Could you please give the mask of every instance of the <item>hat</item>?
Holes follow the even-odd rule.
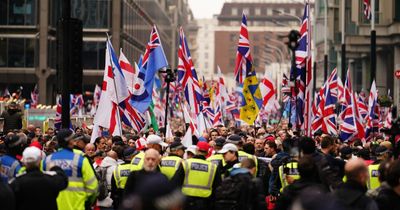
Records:
[[[340,149],[340,153],[343,155],[349,155],[353,153],[351,152],[353,152],[351,148],[352,147],[346,146]]]
[[[5,144],[8,148],[12,148],[17,146],[23,143],[22,142],[22,141],[18,135],[12,134],[14,135],[11,135],[7,136],[5,140]]]
[[[207,142],[207,139],[206,138],[201,136],[201,137],[198,138],[198,140],[203,142]]]
[[[225,144],[221,150],[217,152],[220,154],[224,154],[230,151],[233,152],[237,152],[238,150],[238,148],[236,147],[237,146],[231,143],[226,143],[228,144]]]
[[[175,151],[176,150],[181,149],[185,150],[186,148],[181,142],[175,141],[173,142],[171,142],[173,143],[169,146],[171,151]]]
[[[198,151],[208,152],[208,151],[210,147],[208,143],[206,142],[201,142],[201,141],[197,143],[197,147]]]
[[[167,143],[163,142],[161,137],[157,135],[152,134],[150,135],[146,138],[147,144],[158,144],[164,147],[167,147],[168,145]]]
[[[88,143],[90,143],[90,139],[88,137],[83,134],[74,134],[73,139],[76,140],[81,140],[87,144]]]
[[[239,144],[240,140],[241,142],[241,137],[238,135],[234,134],[227,137],[229,138],[226,139],[226,143],[231,143],[236,145]]]
[[[31,147],[27,147],[23,152],[22,156],[22,161],[25,163],[37,162],[37,161],[41,160],[42,154],[41,150],[34,146],[29,146]]]
[[[37,148],[41,150],[42,149],[42,145],[37,141],[32,141],[30,145],[28,146],[32,146]]]
[[[384,146],[378,146],[375,150],[375,154],[380,155],[382,155],[388,152],[389,152],[388,148],[387,148]]]
[[[275,141],[275,137],[272,135],[270,135],[266,137],[266,140],[269,141]]]
[[[187,154],[189,152],[195,155],[196,155],[197,151],[195,150],[197,150],[197,146],[196,145],[193,145],[189,146],[186,150]]]
[[[136,150],[130,147],[129,147],[125,149],[124,148],[123,154],[124,158],[129,158],[135,154]]]
[[[218,137],[215,141],[215,145],[219,147],[222,147],[226,140],[224,139],[226,138]]]
[[[57,140],[60,141],[65,141],[67,142],[73,139],[74,136],[72,131],[68,129],[61,129],[57,134]]]

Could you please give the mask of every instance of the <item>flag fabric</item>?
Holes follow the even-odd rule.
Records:
[[[133,66],[131,64],[124,54],[122,50],[123,49],[120,49],[119,64],[123,73],[127,87],[130,93],[131,94],[132,94],[134,90],[135,78],[137,78],[137,75],[136,68]]]
[[[95,88],[93,94],[93,99],[91,108],[90,113],[93,117],[95,115],[97,108],[98,105],[100,100],[101,90],[100,85],[99,87],[96,83]]]
[[[388,112],[384,120],[384,126],[382,127],[389,129],[391,129],[392,125],[392,120],[393,122],[392,117],[392,108],[389,108]]]
[[[236,81],[239,85],[243,83],[243,87],[241,95],[240,114],[240,119],[250,125],[254,124],[260,109],[262,105],[262,100],[258,81],[255,70],[253,68],[252,62],[252,58],[250,52],[250,46],[249,37],[247,29],[247,22],[246,15],[243,13],[239,40],[238,45],[238,49],[236,59],[236,64],[235,73]]]
[[[221,95],[221,100],[224,107],[228,98],[228,93],[225,84],[224,76],[221,71],[220,67],[217,64],[217,71],[218,81],[218,85],[219,91]]]
[[[366,19],[371,20],[372,15],[371,12],[371,7],[370,0],[363,0],[364,12],[363,11],[365,18],[368,18]]]
[[[364,122],[368,114],[368,108],[367,104],[366,104],[364,99],[361,95],[362,92],[360,92],[360,94],[358,96],[357,102],[358,108],[361,118],[361,120],[362,118]]]
[[[345,142],[347,142],[351,140],[357,133],[356,121],[354,105],[358,103],[352,99],[355,97],[351,97],[351,100],[347,104],[345,109],[343,112],[343,120],[339,127],[340,127],[340,139]],[[350,92],[351,96],[354,94]]]
[[[368,110],[367,122],[366,127],[365,137],[368,138],[370,137],[371,133],[376,132],[378,131],[379,127],[379,111],[377,97],[378,99],[378,94],[377,92],[375,80],[374,80],[371,86],[369,97]]]
[[[266,110],[270,109],[274,106],[275,94],[275,88],[269,73],[267,72],[265,72],[264,77],[262,81],[259,86],[261,95],[263,100],[262,104],[265,109],[266,107]]]
[[[252,68],[252,58],[250,54],[250,48],[249,37],[247,27],[247,19],[245,14],[243,12],[242,17],[242,19],[238,47],[236,56],[235,69],[234,73],[236,82],[240,84],[243,84],[246,77],[246,75]]]
[[[38,106],[39,96],[38,87],[36,84],[35,86],[31,93],[31,106],[32,108],[36,108],[37,104]]]
[[[141,61],[140,70],[133,88],[134,88],[130,102],[139,112],[144,113],[148,108],[152,100],[152,93],[155,77],[159,69],[166,67],[168,64],[156,26],[154,25],[151,32],[150,36],[150,40],[146,47],[142,62]]]
[[[304,14],[299,32],[300,32],[300,38],[298,41],[299,45],[296,50],[296,68],[290,73],[294,73],[293,71],[297,71],[297,76],[296,81],[298,89],[296,96],[295,94],[297,120],[297,128],[299,125],[303,125],[304,130],[306,136],[311,136],[311,126],[312,118],[311,120],[312,106],[312,76],[313,78],[311,64],[312,63],[311,56],[311,35],[310,12],[310,6],[308,0],[305,5]]]
[[[184,89],[184,94],[193,114],[197,116],[201,112],[200,108],[200,104],[202,100],[201,89],[198,80],[197,74],[193,64],[191,56],[184,32],[181,26],[179,33],[179,39],[178,62],[178,80],[180,84]]]
[[[283,73],[283,75],[281,91],[282,92],[281,97],[282,102],[285,103],[289,101],[291,93],[291,90],[289,86],[289,81],[285,73]]]
[[[61,122],[62,110],[61,99],[61,95],[58,95],[56,98],[56,115],[54,121],[54,127],[56,130],[60,130],[61,128]]]

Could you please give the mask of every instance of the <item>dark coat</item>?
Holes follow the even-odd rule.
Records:
[[[49,171],[45,172],[41,172],[38,168],[30,170],[28,170],[23,174],[18,176],[10,182],[10,186],[15,194],[16,202],[16,210],[29,210],[33,209],[48,210],[52,210],[57,209],[57,204],[56,200],[59,193],[68,186],[68,178],[60,167],[55,166]]]
[[[364,186],[354,181],[350,180],[345,183],[341,184],[334,193],[335,196],[339,201],[342,204],[348,209],[357,210],[378,210],[378,206],[374,200],[366,196],[367,188],[368,187]]]
[[[380,191],[375,201],[376,201],[378,206],[380,210],[399,209],[400,209],[400,195],[399,195],[390,188],[385,188]]]

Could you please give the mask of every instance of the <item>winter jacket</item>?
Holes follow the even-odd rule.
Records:
[[[290,158],[289,154],[285,152],[280,152],[274,156],[270,163],[271,169],[272,167],[271,174],[271,175],[269,179],[269,187],[268,191],[270,195],[277,196],[281,187],[281,184],[279,176],[279,167],[285,163],[289,162]]]
[[[347,181],[339,186],[338,187],[334,193],[335,196],[339,201],[342,204],[347,208],[345,209],[358,210],[378,210],[378,206],[374,200],[366,196],[367,189],[366,185],[362,185],[354,181],[350,180]]]

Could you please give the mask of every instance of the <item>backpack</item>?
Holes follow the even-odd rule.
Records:
[[[95,170],[97,178],[98,178],[98,187],[99,193],[97,198],[99,199],[97,200],[103,200],[106,198],[107,198],[109,192],[108,188],[107,179],[107,168],[105,167],[98,166]]]
[[[222,181],[222,183],[216,188],[215,197],[216,201],[215,205],[215,209],[224,210],[238,210],[243,209],[245,206],[247,210],[252,208],[249,205],[248,200],[251,196],[251,192],[254,189],[251,175],[243,174],[239,174],[234,176],[230,176]],[[250,204],[251,206],[251,201]]]

